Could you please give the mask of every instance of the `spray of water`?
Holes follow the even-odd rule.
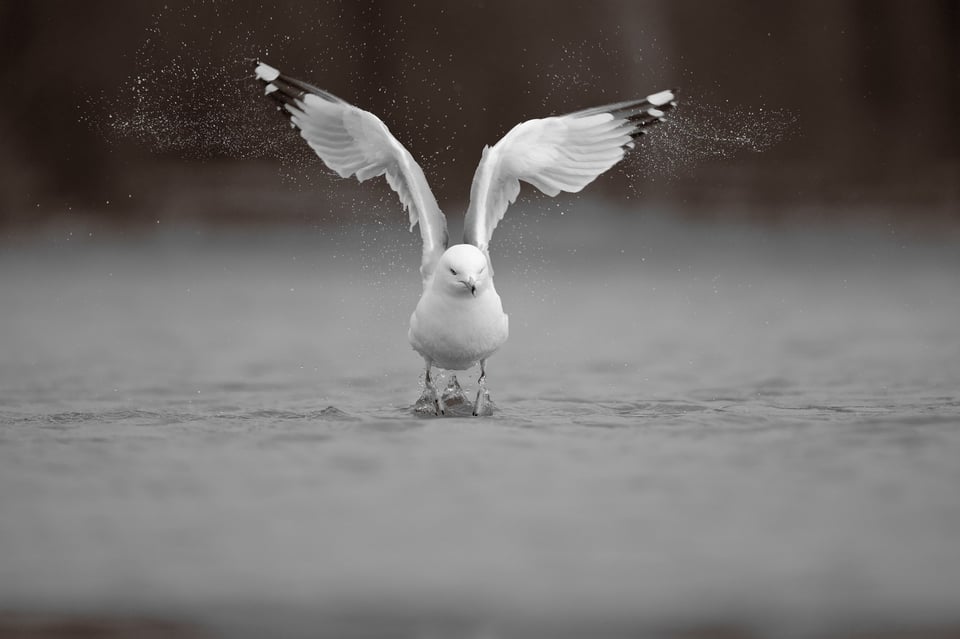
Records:
[[[285,132],[282,117],[272,117],[270,101],[257,99],[259,88],[251,74],[254,59],[281,62],[292,55],[313,61],[314,67],[295,70],[316,83],[332,72],[348,80],[336,90],[357,103],[386,90],[377,77],[377,66],[365,63],[389,55],[402,55],[402,63],[390,66],[402,75],[403,94],[379,100],[378,114],[391,125],[423,165],[435,190],[442,190],[444,170],[457,130],[469,125],[442,71],[456,64],[456,52],[441,53],[424,44],[405,42],[404,15],[394,10],[386,21],[378,5],[347,7],[347,0],[331,0],[316,4],[291,3],[247,8],[239,20],[236,7],[222,0],[192,0],[174,7],[166,6],[155,14],[134,57],[136,70],[113,90],[87,98],[87,122],[109,140],[132,140],[155,153],[186,159],[270,159],[290,188],[325,191],[330,204],[360,225],[364,267],[386,282],[386,270],[414,264],[406,257],[410,242],[395,240],[394,230],[405,223],[394,196],[381,184],[349,184],[323,170],[310,149]],[[642,177],[683,178],[705,163],[720,160],[734,162],[744,154],[760,153],[797,131],[796,115],[755,105],[736,105],[692,93],[680,87],[680,106],[663,125],[654,129],[618,169],[639,185]],[[549,57],[517,61],[530,76],[527,93],[538,92],[544,109],[531,117],[629,97],[605,93],[612,75],[644,75],[643,51],[624,56],[623,36],[616,29],[591,39],[555,40]],[[537,219],[519,221],[497,243],[519,255],[529,271],[540,269],[539,236],[542,219],[577,207],[572,195],[548,201],[528,194],[526,207]],[[663,88],[653,78],[643,89]],[[646,46],[656,48],[655,39],[645,38]],[[651,59],[664,59],[650,49]]]
[[[627,166],[628,170],[637,170],[649,176],[680,177],[692,173],[696,167],[706,162],[721,160],[734,161],[744,153],[761,153],[795,134],[799,127],[796,114],[786,110],[713,103],[707,99],[691,96],[685,99],[681,93],[681,107],[674,111],[662,126],[652,132],[642,149]]]

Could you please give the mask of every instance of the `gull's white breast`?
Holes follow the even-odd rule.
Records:
[[[466,370],[492,355],[508,338],[508,317],[503,311],[500,298],[492,284],[476,297],[465,295],[451,295],[427,286],[411,317],[408,338],[413,348],[437,367],[450,370]]]

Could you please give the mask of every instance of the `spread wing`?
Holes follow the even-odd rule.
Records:
[[[647,127],[662,121],[668,111],[675,106],[673,91],[662,91],[640,100],[615,103],[560,116],[530,120],[517,125],[492,147],[485,147],[472,184],[470,203],[465,220],[464,242],[475,245],[486,253],[492,233],[510,205],[516,200],[520,190],[519,180],[527,182],[549,196],[554,196],[561,192],[578,192],[622,159],[628,149],[633,148],[633,140],[647,132]]]
[[[258,63],[255,76],[265,87],[265,93],[279,103],[279,107],[326,166],[342,177],[356,176],[360,182],[383,174],[409,214],[410,230],[419,223],[423,245],[421,267],[422,278],[425,283],[448,244],[446,220],[431,191],[421,168],[403,145],[399,143],[376,115],[358,108],[327,92],[285,75],[265,64]]]

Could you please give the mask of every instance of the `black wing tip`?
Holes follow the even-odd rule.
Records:
[[[345,102],[333,94],[307,83],[282,73],[277,69],[258,59],[256,60],[255,77],[265,88],[265,94],[280,104],[283,111],[289,118],[290,112],[282,107],[291,104],[297,107],[297,102],[302,100],[308,93],[334,103],[341,103]]]
[[[677,105],[677,89],[671,89],[650,95],[643,99],[630,104],[628,108],[620,109],[614,115],[625,119],[629,124],[628,134],[632,140],[623,147],[628,150],[635,148],[634,141],[650,132],[649,127],[662,123],[666,120],[669,114]]]
[[[257,58],[254,74],[256,79],[264,88],[264,95],[270,97],[277,105],[277,110],[289,119],[293,114],[285,107],[291,104],[295,105],[297,99],[303,95],[297,92],[284,80],[284,76],[275,68]]]
[[[639,99],[622,102],[591,110],[593,112],[607,112],[619,117],[627,118],[638,115],[650,109],[665,111],[675,107],[677,103],[676,97],[677,93],[676,89],[671,89],[658,92]]]

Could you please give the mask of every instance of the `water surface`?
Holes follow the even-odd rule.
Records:
[[[0,256],[0,611],[0,631],[23,617],[167,620],[171,635],[478,637],[614,637],[693,632],[843,636],[866,630],[956,628],[960,622],[960,294],[960,255],[946,241],[912,240],[854,229],[827,232],[712,225],[689,227],[656,217],[608,217],[595,227],[568,218],[551,228],[532,219],[503,222],[504,241],[494,249],[497,286],[511,319],[511,339],[488,363],[488,385],[498,408],[493,418],[424,419],[411,413],[422,365],[405,341],[407,321],[418,294],[416,237],[361,229],[217,233],[187,231],[102,237],[56,235],[8,242]],[[469,392],[476,387],[474,371],[458,376]]]

